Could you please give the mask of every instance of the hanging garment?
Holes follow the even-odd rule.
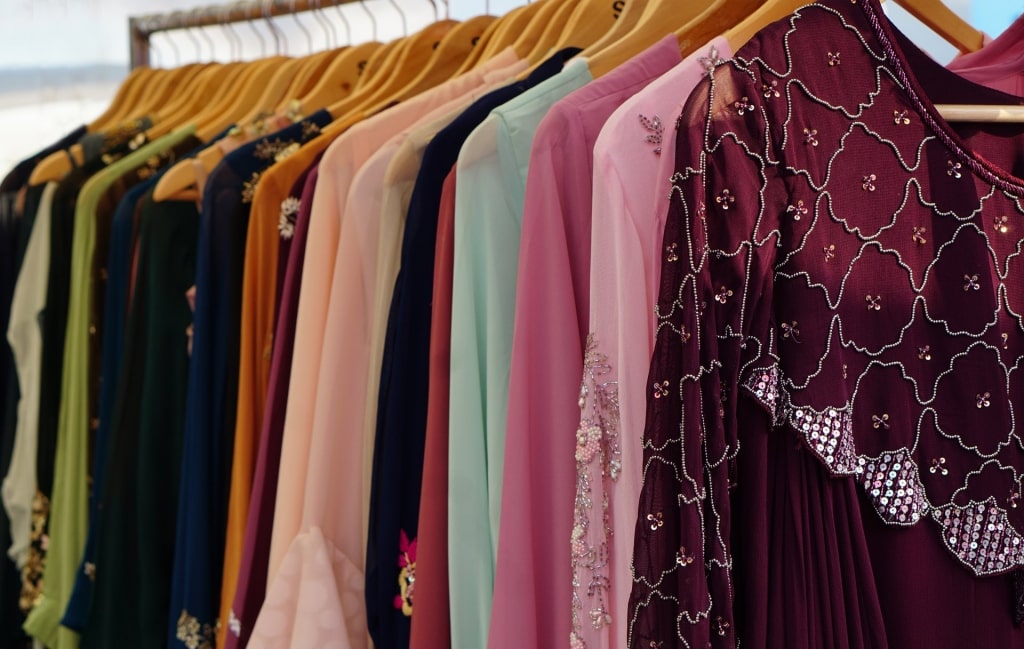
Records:
[[[1019,443],[1011,422],[1021,394],[1016,370],[1022,343],[1015,277],[1024,183],[1007,170],[1019,168],[1016,127],[994,124],[950,125],[931,103],[969,97],[978,103],[1007,103],[1009,96],[973,84],[940,67],[891,28],[877,0],[831,0],[806,7],[761,32],[693,92],[681,117],[674,185],[662,246],[677,249],[679,258],[663,257],[657,342],[650,371],[642,495],[638,510],[629,632],[632,645],[800,647],[1020,646],[1024,631],[1014,624],[1013,571],[1020,568]],[[781,96],[763,94],[775,81]]]
[[[1024,67],[1024,17],[1019,17],[995,39],[976,52],[972,52],[957,57],[948,64],[947,68],[961,76],[988,87],[1019,96],[1024,94]]]
[[[447,648],[451,646],[450,608],[448,589],[448,512],[447,508],[448,478],[448,403],[449,399],[452,263],[454,248],[455,170],[452,164],[444,181],[439,200],[432,299],[433,311],[431,320],[429,397],[424,447],[423,477],[420,503],[417,551],[415,615],[411,622],[410,645],[412,649]]]
[[[429,144],[422,142],[422,162],[409,170],[418,169],[412,195],[407,200],[409,207],[406,229],[412,224],[417,237],[431,237],[444,176],[456,162],[461,143],[492,109],[558,72],[566,59],[577,53],[579,49],[571,49],[555,54],[525,80],[488,93],[466,109],[446,127],[435,133],[432,126],[422,134],[429,139]],[[380,580],[375,604],[367,603],[368,607],[375,608],[382,618],[392,611],[403,611],[403,608],[396,608],[399,582],[397,561],[390,561],[389,554],[397,555],[399,534],[379,534],[383,544],[375,576],[367,578]],[[386,484],[391,491],[384,499],[399,500],[379,507],[380,514],[390,516],[404,508],[419,508],[419,470],[412,471],[408,474],[401,470],[397,462],[384,461],[379,464],[385,474],[397,470],[401,475],[375,477],[374,493]],[[400,290],[411,292],[406,296],[423,295],[422,291],[431,291],[430,286],[421,283],[433,280],[433,271],[422,265],[431,258],[419,254],[421,245],[433,246],[433,242],[421,241],[415,243],[402,241],[404,259],[396,285],[413,282],[416,288],[408,287]],[[399,374],[391,372],[389,359],[395,358],[395,352],[388,348],[394,346],[399,331],[389,324],[381,364],[386,373],[382,373],[381,407],[397,407],[389,404],[404,388],[397,387],[398,393],[382,388],[391,377],[400,381]],[[428,334],[430,316],[421,314],[412,320],[405,320],[400,326],[407,328],[415,321],[417,334]],[[390,449],[403,449],[413,463],[422,464],[422,459],[408,452],[412,450],[403,442],[396,444],[388,442]],[[416,400],[422,398],[422,408],[426,408],[425,393],[420,397],[408,393],[406,405],[411,409]],[[412,369],[414,349],[409,349],[408,356],[400,353],[403,363],[408,362],[407,371]],[[417,539],[417,534],[408,535],[409,530],[416,529],[414,525],[403,525],[410,543]],[[448,610],[446,605],[442,616],[435,619],[444,621],[445,636],[447,631]],[[446,543],[436,547],[445,557],[443,565],[447,565]],[[378,410],[378,420],[387,421],[387,412]],[[374,443],[375,454],[382,443],[378,440]],[[423,339],[422,352],[426,353],[427,340]],[[371,528],[378,518],[371,513]],[[378,309],[387,303],[378,300]],[[447,567],[443,579],[447,584]],[[443,522],[446,536],[446,516]],[[418,588],[422,588],[422,581],[418,580]],[[447,587],[443,598],[447,602]],[[400,298],[396,294],[392,303]],[[368,599],[373,592],[368,589]],[[430,523],[440,523],[437,519]],[[391,322],[391,315],[386,319]],[[408,517],[410,512],[402,515]]]
[[[325,487],[338,477],[338,469],[328,462],[344,450],[333,445],[339,422],[364,427],[365,388],[356,394],[335,391],[339,380],[332,374],[345,369],[320,363],[321,357],[337,357],[331,346],[341,344],[339,337],[325,337],[341,231],[347,221],[349,200],[369,200],[350,191],[357,172],[394,134],[415,124],[423,115],[486,83],[486,75],[516,64],[518,59],[509,49],[468,74],[453,79],[353,126],[328,148],[322,160],[311,219],[296,331],[292,371],[276,501],[267,598],[248,646],[257,647],[317,643],[316,633],[333,634],[343,624],[350,642],[362,647],[366,642],[363,561],[366,544],[366,517],[358,528],[348,523],[350,516],[335,516],[327,503],[337,495],[351,498],[348,513],[366,508],[356,494],[337,494]],[[300,625],[294,622],[299,613],[333,621],[326,626]],[[343,404],[359,414],[329,418],[327,412]],[[360,467],[368,465],[361,448],[356,459]],[[289,570],[279,576],[286,554],[289,558]],[[342,538],[344,550],[334,550]],[[340,601],[338,593],[345,593],[345,602]]]
[[[414,195],[422,168],[449,169],[457,157],[457,147],[449,148],[447,164],[423,158],[429,145],[477,102],[473,101],[428,122],[410,134],[390,164],[385,181],[381,236],[377,266],[378,293],[373,308],[369,381],[377,380],[380,390],[368,389],[367,417],[374,417],[365,430],[367,449],[373,456],[373,483],[369,491],[369,531],[367,549],[367,605],[371,634],[376,645],[408,647],[413,606],[411,584],[414,588],[420,486],[423,457],[422,433],[426,414],[426,363],[429,350],[430,295],[432,291],[434,234],[433,218],[425,223],[420,216],[422,195]],[[395,408],[394,399],[406,398],[403,408]],[[438,176],[433,187],[439,190],[443,179]],[[544,73],[549,77],[561,66],[560,60],[554,70]]]
[[[562,71],[493,110],[471,134],[461,149],[457,166],[456,219],[453,294],[449,462],[449,573],[452,619],[452,646],[457,649],[486,646],[491,607],[501,479],[500,460],[504,446],[504,427],[507,398],[507,371],[511,342],[512,307],[522,205],[529,146],[539,121],[554,102],[593,79],[584,62],[575,58]],[[482,481],[477,471],[486,466],[488,473]]]
[[[680,62],[678,39],[671,35],[619,67],[554,104],[537,129],[530,152],[519,253],[505,451],[505,470],[501,504],[501,526],[490,639],[507,638],[518,617],[537,619],[537,644],[548,645],[569,636],[571,646],[605,646],[608,641],[606,627],[611,623],[607,599],[608,584],[615,579],[608,564],[608,546],[597,541],[605,524],[602,497],[585,477],[577,481],[574,451],[591,452],[592,439],[577,449],[574,436],[580,417],[578,404],[588,323],[593,145],[606,118],[625,100]],[[571,631],[561,626],[567,615],[557,613],[558,597],[571,614]],[[610,472],[617,473],[617,459],[608,457]],[[604,442],[614,449],[619,441],[610,436]],[[585,461],[597,458],[575,455]],[[557,569],[567,564],[571,571]]]
[[[58,183],[46,183],[36,208],[22,217],[22,226],[30,231],[12,295],[6,339],[14,356],[19,397],[11,412],[16,418],[16,427],[12,429],[12,447],[8,470],[3,481],[3,495],[5,511],[10,518],[10,545],[7,553],[20,570],[27,564],[32,524],[32,501],[36,493],[35,474],[40,381],[39,374],[42,350],[42,336],[40,317],[45,310],[46,288],[49,274],[50,228],[53,199]],[[12,237],[13,245],[7,258],[13,265],[17,262],[16,237]]]
[[[106,448],[104,490],[97,504],[103,515],[96,521],[95,560],[90,576],[95,582],[81,637],[81,647],[106,647],[129,643],[137,647],[155,647],[164,645],[176,517],[182,430],[184,426],[186,377],[188,372],[187,330],[193,318],[186,294],[194,279],[198,213],[194,203],[186,201],[154,202],[148,194],[141,209],[135,288],[126,330],[117,402]],[[199,142],[191,141],[187,152]]]
[[[238,360],[226,359],[238,365],[237,406],[235,411],[231,465],[231,482],[223,554],[223,570],[220,589],[218,620],[224,620],[234,596],[242,550],[255,458],[256,435],[261,428],[265,394],[269,378],[273,323],[273,284],[277,266],[278,224],[281,200],[274,195],[274,180],[280,176],[270,172],[320,135],[322,123],[317,119],[303,120],[301,136],[273,137],[266,140],[265,150],[275,152],[255,186],[251,200],[252,208],[246,233],[240,291],[240,312],[238,342]],[[222,624],[217,636],[222,645],[227,631]],[[326,121],[330,116],[325,110],[317,113]]]
[[[186,645],[196,637],[212,642],[217,625],[220,599],[220,570],[223,560],[238,389],[241,303],[247,234],[251,207],[260,177],[282,152],[311,139],[332,119],[327,111],[320,111],[299,122],[239,146],[227,154],[207,180],[203,193],[195,279],[195,311],[180,478],[180,489],[172,585],[166,612],[165,642],[170,646]]]
[[[118,204],[109,228],[107,262],[98,272],[105,289],[101,316],[96,312],[96,318],[102,325],[99,359],[90,360],[90,368],[98,369],[101,380],[98,392],[97,428],[92,449],[89,525],[84,552],[78,570],[77,578],[61,624],[80,633],[84,629],[91,606],[96,562],[97,542],[102,523],[103,508],[101,502],[105,488],[111,432],[117,400],[127,323],[134,280],[134,258],[140,232],[141,212],[159,179],[176,160],[191,157],[207,146],[196,146],[197,140],[187,139],[170,151],[152,158],[135,172],[138,184],[128,190]],[[104,258],[98,247],[93,257],[95,264]],[[93,309],[99,308],[94,299]]]
[[[27,641],[21,627],[24,620],[19,602],[22,589],[21,568],[27,560],[28,545],[31,534],[31,503],[35,492],[34,455],[29,461],[30,467],[12,461],[20,437],[23,447],[28,440],[25,432],[35,428],[19,416],[22,410],[28,408],[27,417],[34,421],[38,416],[39,370],[41,359],[39,352],[25,354],[26,365],[16,365],[13,350],[8,344],[8,334],[22,326],[14,310],[0,319],[5,335],[0,344],[0,429],[0,471],[5,485],[1,492],[4,506],[0,514],[0,546],[6,558],[0,560],[0,646],[16,646]],[[31,236],[34,231],[43,189],[27,187],[28,180],[37,164],[48,155],[65,150],[85,134],[85,127],[81,126],[50,146],[18,163],[0,183],[0,225],[3,229],[5,245],[4,263],[0,275],[4,296],[14,299],[7,291],[15,291]],[[32,474],[29,486],[28,507],[18,514],[18,493],[12,486],[21,482],[7,478],[15,466],[19,472],[29,468]],[[26,337],[38,341],[41,336],[40,312],[32,316],[36,334],[24,330]],[[41,248],[37,254],[45,254],[50,246],[48,233],[39,244]],[[14,304],[5,298],[0,304],[0,316]],[[28,370],[35,377],[23,380],[17,373]],[[46,281],[40,288],[44,306]]]
[[[85,154],[82,165],[72,170],[61,180],[53,198],[51,212],[50,261],[45,310],[42,317],[43,344],[40,368],[40,382],[35,481],[35,490],[32,500],[24,500],[21,505],[31,511],[32,527],[26,564],[22,572],[23,587],[20,604],[25,613],[34,606],[41,593],[41,583],[47,555],[49,514],[54,480],[59,416],[62,405],[63,375],[70,293],[72,254],[76,204],[83,185],[94,174],[138,149],[145,141],[144,131],[150,124],[148,118],[127,122],[108,132],[86,135],[81,142]],[[30,470],[19,473],[19,493],[26,494],[32,491]]]
[[[584,406],[577,438],[577,488],[595,505],[608,501],[606,523],[592,516],[585,534],[579,537],[581,551],[606,547],[609,588],[593,591],[605,595],[612,621],[607,638],[611,646],[623,648],[628,644],[624,626],[632,583],[629,574],[633,551],[631,530],[635,528],[642,473],[641,443],[646,405],[646,377],[654,344],[656,306],[662,256],[678,254],[660,247],[675,161],[674,123],[690,90],[718,63],[732,55],[727,40],[718,37],[625,101],[606,121],[594,145],[590,278],[589,349],[584,353],[583,386]],[[584,627],[593,620],[589,614],[600,609],[583,579],[575,590],[582,610],[578,614]],[[601,433],[597,454],[591,452],[589,431]]]
[[[298,300],[298,287],[301,281],[309,223],[322,150],[311,165],[297,180],[290,196],[281,203],[280,223],[281,245],[278,267],[279,304],[274,330],[273,354],[264,415],[245,536],[245,540],[234,602],[230,614],[225,646],[229,649],[246,645],[266,593],[267,573],[274,516],[274,503],[278,481],[281,444],[287,402]]]
[[[193,133],[187,128],[141,147],[95,174],[83,184],[75,207],[71,257],[67,326],[61,383],[61,398],[56,443],[46,562],[42,595],[26,619],[25,628],[31,635],[53,649],[75,648],[78,644],[77,634],[59,626],[74,583],[84,547],[87,528],[88,506],[89,429],[93,426],[89,416],[96,410],[90,398],[89,362],[91,346],[90,337],[97,336],[98,326],[92,310],[93,298],[101,299],[101,289],[93,281],[93,254],[96,244],[99,203],[105,191],[123,175],[142,166],[151,158],[178,145]]]

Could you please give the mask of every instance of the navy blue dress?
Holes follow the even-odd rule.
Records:
[[[207,179],[199,224],[199,245],[195,279],[196,291],[193,319],[192,360],[189,373],[172,588],[166,637],[166,647],[188,647],[214,638],[217,623],[230,484],[237,396],[240,320],[245,246],[252,194],[260,176],[275,160],[267,151],[279,150],[289,143],[305,143],[332,119],[327,111],[320,111],[297,123],[245,145],[227,155]]]
[[[426,149],[411,198],[403,237],[400,267],[389,312],[380,383],[372,481],[366,577],[366,598],[369,630],[377,649],[403,649],[409,645],[411,622],[397,602],[401,534],[411,541],[417,536],[428,397],[431,306],[438,213],[444,179],[457,160],[461,145],[492,110],[560,71],[565,61],[581,50],[572,47],[553,55],[524,80],[499,89],[483,96],[434,137]]]

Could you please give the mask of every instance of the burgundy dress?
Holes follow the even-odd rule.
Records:
[[[636,534],[629,630],[631,647],[886,648],[1024,647],[1024,631],[1016,625],[1024,560],[1024,510],[1021,499],[1024,441],[1015,424],[1024,409],[1024,126],[1008,124],[947,124],[933,103],[1019,103],[1019,99],[972,84],[934,63],[894,31],[875,0],[829,0],[808,6],[762,31],[729,62],[720,61],[690,98],[678,122],[677,169],[663,244],[658,334],[649,377],[643,484]]]

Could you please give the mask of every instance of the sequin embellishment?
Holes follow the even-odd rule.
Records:
[[[300,199],[293,197],[288,197],[282,201],[279,217],[278,227],[279,233],[281,238],[287,240],[293,238],[297,214],[300,210],[301,204]]]
[[[804,206],[804,201],[800,198],[795,205],[787,205],[786,213],[791,214],[794,221],[800,221],[802,217],[808,213],[808,208]]]
[[[875,458],[869,457],[859,457],[857,464],[860,483],[875,506],[876,510],[885,522],[898,525],[911,525],[917,523],[927,512],[928,508],[917,465],[904,447],[892,452],[886,452]]]
[[[981,503],[973,502],[966,506],[947,505],[932,511],[932,518],[942,527],[944,544],[951,553],[978,576],[1004,573],[1024,564],[1024,540],[1008,521],[1006,511],[997,506],[993,497]]]
[[[825,465],[834,475],[850,475],[856,471],[857,462],[852,433],[852,418],[848,407],[838,407],[828,408],[820,412],[808,407],[794,408],[790,416],[790,425],[802,434],[808,447]]]

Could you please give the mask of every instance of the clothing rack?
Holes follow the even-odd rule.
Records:
[[[192,10],[129,17],[130,63],[132,68],[150,65],[151,37],[158,32],[216,26],[252,21],[318,10],[364,0],[265,0],[236,2],[224,5],[197,8]],[[437,5],[433,2],[436,14]]]

